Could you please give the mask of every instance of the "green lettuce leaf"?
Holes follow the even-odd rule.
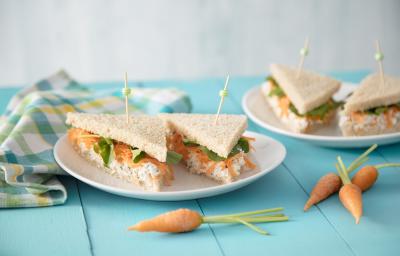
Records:
[[[188,140],[189,139],[184,138],[183,140],[183,144],[186,146],[191,147],[195,146],[199,146],[200,145],[196,143],[196,142]]]
[[[218,162],[218,161],[222,161],[226,159],[226,158],[220,156],[216,153],[203,146],[200,146],[200,149],[207,155],[210,160]]]
[[[268,96],[273,97],[271,96],[276,96],[280,98],[286,95],[282,88],[281,88],[273,77],[269,76],[265,80],[271,82],[274,86],[270,92],[269,92]]]
[[[133,148],[131,148],[132,156],[132,160],[134,163],[138,163],[141,160],[146,156],[146,153],[135,147]]]
[[[100,155],[103,161],[104,166],[108,167],[114,156],[114,148],[112,139],[101,137],[99,141],[95,144],[94,144],[93,148],[96,153]]]
[[[332,99],[328,102],[304,114],[300,114],[296,108],[292,103],[290,103],[289,108],[291,112],[300,117],[305,117],[303,116],[310,117],[317,117],[323,119],[325,118],[326,114],[335,109],[343,105],[343,102],[337,102]]]
[[[173,151],[167,151],[167,158],[166,160],[167,164],[178,164],[182,158],[182,155],[177,153]]]
[[[237,144],[234,146],[229,155],[229,157],[231,157],[241,152],[248,153],[250,148],[248,140],[244,138],[240,138]]]

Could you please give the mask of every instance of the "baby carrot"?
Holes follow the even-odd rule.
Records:
[[[306,211],[313,205],[318,203],[323,200],[327,198],[334,193],[336,193],[340,188],[342,184],[342,182],[339,176],[334,173],[328,173],[319,179],[319,180],[313,189],[311,193],[309,198],[304,207],[304,211]]]
[[[259,223],[270,222],[287,221],[288,217],[282,214],[264,215],[267,213],[282,211],[284,208],[272,208],[270,209],[265,209],[256,211],[246,212],[235,214],[212,216],[203,216],[195,211],[187,209],[180,209],[159,215],[152,219],[142,221],[133,226],[132,226],[127,229],[142,232],[147,232],[151,231],[162,232],[177,233],[188,232],[197,229],[202,223],[240,223],[259,233],[266,235],[269,233],[251,223]]]
[[[312,205],[316,204],[332,195],[333,194],[339,191],[340,187],[342,186],[342,182],[340,178],[337,174],[333,173],[328,173],[319,179],[319,180],[313,189],[308,200],[304,206],[304,211],[307,211]],[[357,168],[367,161],[368,161],[367,155],[373,151],[378,145],[375,144],[372,146],[356,159],[351,163],[349,167],[348,172],[350,172]]]
[[[339,196],[340,200],[344,206],[353,216],[355,218],[356,224],[358,224],[362,215],[363,211],[362,198],[362,192],[360,188],[356,185],[352,184],[350,180],[346,169],[342,161],[340,156],[338,156],[338,161],[340,165],[336,164],[337,169],[344,185],[343,185],[339,191]]]
[[[373,186],[377,179],[379,174],[378,169],[386,167],[400,167],[400,163],[385,163],[387,164],[383,164],[372,166],[365,166],[358,171],[353,177],[351,181],[351,182],[359,187],[363,192],[367,190],[371,187]]]
[[[199,227],[202,223],[202,217],[198,212],[187,209],[179,209],[174,211],[173,211],[162,214],[150,220],[146,220],[138,223],[135,225],[128,228],[128,230],[133,230],[141,232],[157,231],[160,232],[186,232],[191,231]]]

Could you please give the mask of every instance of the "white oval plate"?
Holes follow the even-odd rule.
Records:
[[[229,184],[220,184],[203,176],[191,174],[180,165],[174,166],[174,170],[175,178],[171,186],[165,186],[162,191],[158,192],[145,191],[136,185],[109,175],[99,168],[84,159],[72,148],[65,135],[58,140],[53,151],[56,162],[68,173],[81,181],[99,189],[118,195],[142,199],[161,201],[173,201],[195,199],[217,195],[229,192],[238,189],[255,181],[274,169],[283,161],[286,155],[286,149],[281,143],[267,136],[252,132],[245,132],[246,136],[254,137],[257,140],[251,144],[256,149],[250,153],[250,157],[257,165],[257,170],[243,172],[237,181]]]
[[[252,121],[264,128],[273,132],[308,142],[317,145],[329,147],[348,148],[367,147],[376,143],[380,145],[396,143],[400,141],[400,133],[354,137],[343,137],[338,126],[338,120],[334,120],[330,125],[321,128],[312,133],[306,134],[301,134],[290,131],[284,124],[282,124],[268,104],[261,93],[260,87],[255,87],[248,91],[244,96],[242,100],[242,106],[245,112]],[[341,89],[333,97],[337,100],[343,100],[355,88],[355,84],[343,83]]]

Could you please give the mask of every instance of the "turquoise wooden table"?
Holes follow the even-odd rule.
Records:
[[[18,209],[0,209],[0,255],[167,255],[336,255],[400,255],[400,171],[392,169],[383,170],[377,183],[371,190],[364,193],[364,215],[359,225],[354,225],[354,220],[339,202],[337,196],[332,197],[305,213],[302,209],[312,187],[319,177],[329,171],[333,171],[333,163],[339,152],[347,163],[363,151],[350,149],[342,150],[318,147],[268,132],[250,122],[249,129],[278,139],[286,146],[288,154],[283,164],[273,171],[256,182],[239,190],[223,195],[195,200],[176,202],[154,202],[116,196],[96,189],[70,177],[60,178],[68,190],[68,200],[66,205],[42,208]],[[214,225],[206,225],[194,232],[183,234],[136,233],[126,231],[128,226],[138,221],[172,209],[187,207],[209,215],[252,210],[278,206],[285,206],[285,213],[290,216],[290,221],[282,223],[270,223],[260,225],[272,234],[268,236],[262,236],[242,226]],[[138,82],[135,86],[144,87],[167,87],[172,86],[188,91],[194,106],[193,111],[199,113],[213,113],[216,109],[219,97],[209,97],[216,94],[224,82],[222,78],[188,81]],[[231,79],[229,96],[226,100],[223,108],[224,112],[237,114],[243,113],[240,104],[244,92],[262,81],[263,77]],[[371,155],[371,163],[392,162],[400,162],[400,144],[381,147]],[[334,76],[345,81],[357,82],[365,76],[367,72],[333,73]],[[10,97],[16,92],[17,88],[0,88],[0,108],[4,109]],[[107,83],[95,83],[88,85],[97,88],[104,88],[112,86],[121,86],[123,82],[111,82]]]

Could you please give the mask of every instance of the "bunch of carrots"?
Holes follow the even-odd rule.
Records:
[[[242,224],[259,233],[265,235],[269,235],[268,232],[254,225],[253,223],[257,223],[276,222],[287,221],[288,217],[281,213],[276,213],[284,210],[280,207],[278,208],[274,208],[234,214],[211,216],[203,216],[197,212],[189,209],[180,209],[159,215],[152,219],[142,221],[133,226],[129,227],[128,230],[143,232],[148,232],[153,231],[158,232],[179,233],[192,231],[198,228],[201,224],[208,223],[235,223]]]
[[[353,216],[355,218],[356,224],[358,224],[363,213],[362,197],[362,193],[372,187],[378,179],[378,170],[387,167],[400,167],[400,163],[387,163],[375,165],[366,165],[356,172],[354,176],[350,179],[349,174],[354,171],[369,160],[368,155],[378,147],[375,143],[361,155],[357,158],[346,168],[340,156],[337,157],[337,163],[335,164],[338,174],[334,173],[329,173],[319,179],[312,191],[309,198],[304,207],[304,211],[307,211],[311,206],[316,204],[327,198],[333,194],[339,191],[339,198],[344,206]]]

